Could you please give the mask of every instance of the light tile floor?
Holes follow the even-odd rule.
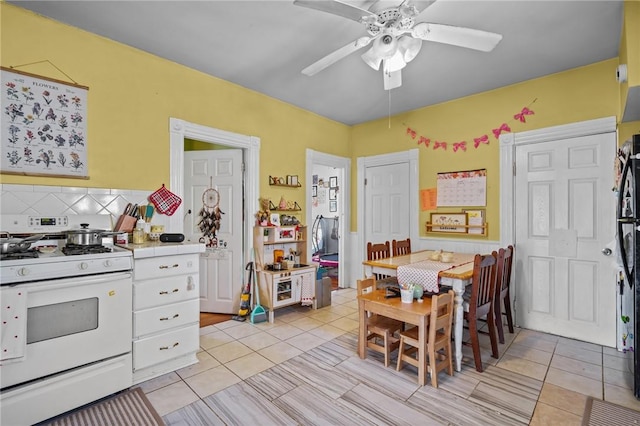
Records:
[[[408,365],[398,373],[394,366],[385,368],[380,355],[370,351],[367,360],[361,360],[356,354],[358,323],[355,289],[343,289],[332,292],[332,305],[316,310],[299,306],[277,309],[274,324],[229,321],[200,329],[200,350],[196,364],[140,384],[148,398],[168,425],[191,425],[382,424],[485,424],[580,425],[588,395],[640,411],[640,402],[634,398],[628,383],[627,355],[610,348],[524,329],[516,329],[514,334],[506,333],[505,344],[499,345],[500,359],[491,358],[488,337],[482,336],[484,373],[476,373],[470,348],[464,346],[463,370],[451,377],[442,372],[439,377],[439,388],[417,386],[416,370]]]

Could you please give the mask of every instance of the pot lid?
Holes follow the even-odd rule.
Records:
[[[87,234],[100,233],[104,233],[108,232],[108,231],[97,229],[89,229],[89,224],[85,223],[80,224],[81,228],[79,229],[72,229],[68,231],[67,230],[67,234],[73,234],[71,235],[80,234]]]

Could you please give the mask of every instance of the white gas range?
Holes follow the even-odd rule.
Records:
[[[92,229],[111,230],[110,215],[70,216],[51,217],[21,216],[0,216],[0,230],[18,239],[42,233],[45,237],[32,244],[25,253],[0,259],[0,302],[2,310],[0,365],[2,369],[0,396],[0,424],[33,424],[129,387],[132,383],[132,276],[133,260],[131,251],[112,245],[112,239],[103,239],[103,246],[81,247],[81,254],[69,254],[64,232],[79,228],[81,223],[89,223]]]

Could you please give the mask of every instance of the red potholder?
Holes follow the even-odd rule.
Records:
[[[149,200],[153,203],[159,213],[165,214],[169,216],[173,215],[178,208],[182,202],[182,199],[178,196],[169,191],[163,183],[161,188],[157,190],[149,196]]]

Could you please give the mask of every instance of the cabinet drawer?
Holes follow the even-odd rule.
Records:
[[[134,281],[133,290],[133,298],[134,310],[136,310],[199,298],[199,277],[198,272],[186,275],[150,280]]]
[[[133,342],[133,366],[134,370],[141,369],[156,364],[167,361],[186,354],[198,352],[199,346],[199,325],[198,323],[155,336],[138,340]]]
[[[181,326],[199,321],[199,299],[187,301],[134,312],[133,320],[134,332],[134,338]]]
[[[134,280],[140,280],[154,278],[158,278],[199,272],[199,258],[198,254],[187,254],[183,255],[166,256],[138,259],[134,259]]]

